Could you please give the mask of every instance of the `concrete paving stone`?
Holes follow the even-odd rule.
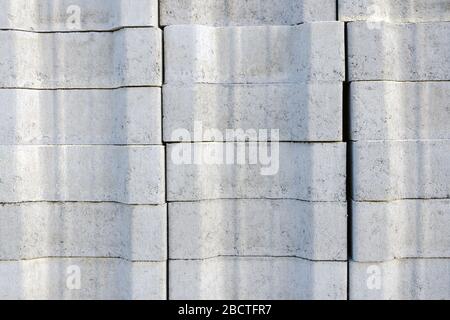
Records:
[[[191,201],[213,199],[239,199],[244,198],[293,199],[311,201],[346,201],[346,145],[342,143],[316,143],[312,144],[294,143],[241,143],[196,143],[168,144],[167,149],[167,193],[168,201]]]
[[[263,129],[278,129],[280,141],[342,141],[342,82],[313,82],[312,83],[284,84],[232,85],[208,84],[186,85],[167,85],[163,86],[164,104],[164,141],[169,142],[178,142],[175,132],[179,129],[185,129],[193,133],[195,128],[195,123],[200,123],[204,130],[217,129],[224,132],[228,129],[258,130]],[[208,141],[208,137],[203,137],[197,142]],[[226,135],[224,135],[222,141],[226,141]],[[197,138],[192,134],[192,141]]]
[[[162,144],[161,133],[161,88],[122,88],[113,90],[46,90],[6,89],[0,90],[0,108],[2,116],[0,120],[0,144],[31,144],[35,145],[68,144],[97,144],[114,145],[137,144]]]
[[[41,32],[70,31],[113,30],[125,27],[154,27],[158,26],[158,0],[110,0],[106,1],[98,0],[0,0],[0,29],[9,29],[35,31]]]
[[[165,80],[167,84],[180,83],[295,83],[311,80],[326,81],[343,81],[345,72],[344,45],[344,24],[339,22],[318,22],[304,24],[296,26],[261,26],[239,27],[218,27],[185,25],[181,26],[169,26],[164,29],[165,57]]]
[[[435,258],[450,257],[450,200],[406,200],[391,202],[353,202],[352,217],[352,240],[353,260],[363,262],[392,260],[396,258]]]
[[[113,203],[53,203],[37,202],[33,203],[7,204],[0,206],[0,260],[14,260],[33,259],[45,257],[96,257],[119,258],[136,261],[162,261],[166,260],[167,243],[166,206],[136,206]]]
[[[339,14],[339,21],[367,21],[408,22],[423,22],[446,21],[450,21],[450,3],[446,0],[338,0]]]
[[[99,202],[104,201],[119,202],[131,204],[163,204],[165,201],[164,146],[130,147],[108,146],[0,146],[0,202],[57,201],[88,201]]]
[[[222,26],[235,25],[241,25],[245,26],[254,25],[296,25],[304,22],[319,21],[336,21],[336,1],[332,0],[250,0],[244,1],[240,0],[160,0],[161,12],[161,24],[165,26],[170,25],[179,25],[192,24]]]
[[[203,300],[207,299],[220,300],[345,300],[347,295],[347,262],[313,262],[295,258],[253,258],[223,257],[214,259],[200,260],[178,260],[169,262],[169,298],[176,300]]]
[[[382,201],[408,199],[450,199],[450,193],[450,140],[409,140],[407,141],[361,141],[352,143],[353,155],[353,199],[357,201]]]
[[[347,257],[347,204],[343,202],[307,202],[292,200],[216,200],[209,201],[174,203],[169,203],[169,254],[171,259],[200,259],[222,256],[292,256],[313,260],[340,260],[345,261]]]
[[[349,283],[350,287],[350,299],[355,300],[446,300],[450,299],[450,259],[405,259],[379,263],[368,263],[350,262],[350,279]]]
[[[352,22],[347,24],[348,36],[348,68],[350,81],[365,80],[425,81],[430,80],[450,80],[450,36],[450,22],[418,23],[397,24],[393,23],[380,23],[377,28],[367,22]]]
[[[154,28],[123,29],[113,32],[43,33],[38,33],[19,31],[0,31],[0,55],[2,59],[0,66],[0,88],[28,88],[43,89],[66,88],[113,88],[125,86],[160,86],[162,82],[162,37],[161,30]]]
[[[93,259],[75,258],[73,259],[42,259],[18,261],[0,261],[0,298],[8,300],[127,300],[135,299],[144,300],[164,300],[166,296],[166,262],[130,262],[119,259],[109,259],[99,258]]]
[[[378,81],[366,82],[351,82],[350,108],[351,120],[351,140],[395,140],[418,139],[450,139],[450,131],[448,125],[450,121],[450,82],[392,82]]]

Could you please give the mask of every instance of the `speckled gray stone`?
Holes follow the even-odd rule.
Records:
[[[243,143],[203,143],[185,144],[168,144],[167,149],[167,196],[169,201],[190,201],[210,199],[251,198],[286,199],[294,199],[312,201],[346,201],[346,145],[342,143],[309,144],[297,143],[279,143],[279,157],[276,156],[276,147],[269,144],[267,150],[273,150],[271,164],[263,165],[259,162],[250,165],[249,156],[244,164],[239,164],[235,161],[233,165],[226,164],[225,159],[227,152],[227,146],[234,151],[234,155],[241,152],[247,144]],[[190,165],[176,162],[173,159],[181,153],[209,159],[210,155],[219,154],[222,150],[224,154],[224,161],[222,165],[204,161],[199,165],[192,161]],[[274,175],[261,175],[263,167]],[[249,154],[247,145],[247,155]]]
[[[355,21],[359,20],[368,21],[412,22],[450,21],[450,2],[447,0],[339,0],[339,21]]]
[[[14,204],[0,205],[0,260],[10,260],[33,259],[45,257],[98,257],[121,258],[137,261],[164,261],[166,257],[166,205],[156,206],[134,206],[111,203],[55,203],[37,202]]]
[[[205,25],[288,25],[293,25],[313,21],[332,21],[336,20],[336,0],[248,0],[244,1],[240,0],[161,0],[161,25],[172,25],[196,24]]]
[[[189,85],[165,85],[163,89],[164,101],[164,141],[177,143],[178,139],[174,134],[178,128],[184,128],[193,134],[195,122],[200,122],[204,130],[214,128],[223,132],[227,129],[239,128],[244,130],[279,129],[279,140],[284,141],[342,141],[342,82],[313,82],[311,83],[286,84],[236,85],[205,84]],[[198,138],[193,135],[191,137],[194,142]],[[204,136],[201,141],[207,141]]]
[[[355,300],[445,300],[450,299],[450,259],[407,259],[403,260],[397,260],[381,263],[364,263],[350,262],[350,279],[349,283],[350,287],[350,299]]]
[[[353,202],[352,217],[353,260],[365,262],[376,261],[387,261],[396,258],[435,258],[450,257],[450,200],[406,200],[391,202]]]
[[[169,26],[164,29],[165,59],[165,80],[167,84],[180,83],[295,83],[309,80],[338,81],[343,81],[345,72],[344,45],[344,24],[339,22],[319,22],[292,26],[217,27],[184,25],[180,26]]]
[[[254,258],[223,257],[213,259],[188,261],[184,260],[170,261],[169,266],[169,299],[184,300],[188,299],[197,300],[213,299],[226,300],[302,300],[307,299],[330,300],[345,300],[347,295],[347,262],[313,262],[295,258]]]
[[[360,141],[352,144],[353,152],[353,199],[357,201],[379,201],[409,199],[450,199],[450,140],[410,140],[408,141]]]
[[[153,300],[164,300],[166,296],[166,262],[130,262],[119,259],[111,259],[97,258],[93,259],[75,258],[73,259],[44,259],[17,261],[0,261],[0,298],[8,300],[110,300],[132,299]],[[79,273],[80,277],[80,288],[73,287],[72,277]]]
[[[393,82],[381,81],[367,82],[351,82],[350,106],[351,110],[351,140],[395,140],[418,139],[450,139],[449,125],[450,121],[450,82]]]
[[[338,260],[345,261],[347,257],[347,204],[343,202],[307,202],[292,200],[223,200],[192,202],[169,203],[169,254],[171,259],[201,259],[224,255],[229,256],[293,256],[315,260]]]
[[[162,81],[162,49],[161,30],[154,28],[133,28],[120,30],[113,32],[43,33],[38,33],[19,31],[0,31],[0,55],[2,59],[0,66],[0,88],[31,88],[42,89],[65,88],[114,88],[124,86],[160,86]]]
[[[57,31],[79,31],[102,30],[112,30],[124,27],[139,27],[158,26],[158,0],[42,0],[0,0],[0,29],[10,29],[36,31],[42,32]]]
[[[441,80],[450,80],[450,36],[450,22],[421,23],[407,24],[381,23],[378,29],[365,22],[352,22],[347,24],[348,32],[348,68],[350,81],[363,80],[387,80],[410,81]]]
[[[165,203],[164,170],[164,146],[141,147],[97,146],[0,146],[0,202],[49,201],[109,201],[133,204],[161,204]]]
[[[54,144],[113,144],[117,145],[132,144],[162,144],[161,133],[161,90],[157,88],[123,88],[114,90],[46,90],[6,89],[0,90],[0,144],[31,144],[35,145]]]

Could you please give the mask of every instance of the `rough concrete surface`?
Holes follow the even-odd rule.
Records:
[[[347,291],[347,262],[313,262],[295,258],[256,258],[223,257],[214,259],[183,261],[169,261],[169,299],[187,299],[202,300],[206,299],[245,300],[263,300],[278,299],[293,300],[298,299],[341,300],[346,299]]]
[[[115,145],[136,144],[162,144],[161,133],[161,88],[123,88],[112,90],[46,90],[6,89],[0,90],[0,111],[2,115],[0,119],[0,144],[10,145],[17,144],[49,145],[58,144],[80,144],[111,144]]]
[[[0,202],[49,201],[108,201],[135,204],[164,204],[164,150],[163,146],[139,147],[97,146],[0,146]]]
[[[391,202],[352,202],[352,236],[353,240],[352,255],[353,260],[363,262],[392,260],[396,258],[431,258],[450,257],[450,202],[449,198],[444,200],[406,200]]]
[[[450,21],[450,2],[447,0],[338,0],[339,7],[339,21],[357,21],[361,20],[366,21],[409,22],[423,22]]]
[[[450,199],[450,140],[406,140],[404,141],[359,141],[352,144],[353,154],[353,199],[357,201],[379,201],[409,199]]]
[[[336,0],[304,0],[300,1],[296,0],[248,0],[244,1],[240,0],[160,0],[161,11],[161,15],[160,19],[163,26],[170,25],[179,25],[192,24],[222,26],[225,25],[296,25],[304,22],[317,21],[332,21],[336,20]]]
[[[355,300],[444,300],[450,299],[450,259],[405,259],[379,263],[366,263],[350,262],[350,299]]]
[[[395,140],[418,139],[450,139],[449,125],[450,121],[450,82],[398,82],[376,81],[365,81],[361,82],[352,82],[350,90],[351,140]]]
[[[166,231],[166,206],[134,206],[112,203],[59,203],[20,203],[0,206],[0,260],[12,260],[33,259],[45,257],[99,257],[120,258],[136,261],[164,261],[166,257],[167,236]]]
[[[377,28],[366,22],[352,22],[347,25],[348,35],[348,75],[350,81],[363,80],[387,80],[410,81],[443,80],[450,80],[450,36],[450,22],[420,23],[397,23],[381,23]]]
[[[161,30],[154,28],[133,28],[109,32],[38,33],[19,31],[0,31],[0,55],[2,59],[0,66],[0,88],[33,88],[42,89],[65,88],[114,88],[124,86],[161,86],[162,76]]]
[[[201,259],[219,256],[294,256],[314,260],[337,260],[345,261],[347,257],[347,204],[343,202],[307,202],[292,200],[217,200],[213,201],[169,203],[169,255],[171,259]]]
[[[359,299],[450,299],[450,182],[450,0],[13,0],[0,0],[0,299]]]
[[[294,199],[310,201],[346,201],[345,185],[346,181],[346,168],[345,164],[346,152],[345,144],[341,143],[310,144],[298,143],[256,143],[256,147],[267,146],[268,150],[272,150],[272,157],[270,164],[266,165],[259,161],[252,165],[248,160],[243,165],[235,160],[233,165],[225,164],[226,157],[234,152],[235,157],[239,154],[246,154],[250,160],[249,144],[243,143],[185,143],[181,144],[168,144],[167,149],[167,195],[168,201],[191,201],[212,199],[255,198],[284,199]],[[185,164],[178,162],[177,157],[181,154],[184,159],[192,159],[191,164]],[[194,158],[204,158],[201,165],[197,165]],[[275,173],[266,176],[262,174],[264,167],[270,173]],[[279,158],[276,154],[277,145],[279,149]]]
[[[343,81],[345,71],[344,54],[344,24],[339,22],[320,22],[291,26],[218,27],[184,25],[180,26],[169,26],[164,29],[165,63],[165,80],[167,84],[196,82],[199,83],[275,83],[298,82],[310,80],[337,81]]]
[[[0,0],[0,29],[7,29],[24,30],[44,32],[59,31],[80,31],[103,30],[112,30],[125,27],[131,27],[158,26],[158,0],[46,0]]]
[[[97,258],[93,259],[81,258],[72,259],[44,259],[17,261],[0,261],[0,298],[8,300],[22,299],[33,300],[116,300],[126,299],[163,300],[166,296],[166,262],[130,262],[120,259],[111,259]],[[80,274],[79,282],[73,278]]]
[[[177,142],[176,130],[182,128],[194,133],[195,122],[200,122],[204,130],[217,129],[224,133],[224,141],[226,141],[225,131],[229,129],[238,128],[245,130],[272,129],[279,129],[279,140],[284,141],[342,141],[342,82],[310,82],[312,83],[282,84],[233,85],[211,84],[181,85],[167,85],[163,86],[164,104],[164,142]],[[191,135],[192,141],[196,141],[197,137]],[[204,136],[199,142],[207,141]]]

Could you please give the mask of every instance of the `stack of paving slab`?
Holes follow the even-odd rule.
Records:
[[[348,66],[350,85],[350,103],[353,177],[352,204],[352,261],[350,267],[350,298],[358,299],[450,299],[450,108],[450,2],[438,0],[417,1],[403,1],[395,0],[383,1],[341,0],[339,9],[340,21],[347,21],[348,47]]]
[[[342,89],[345,76],[344,24],[336,21],[336,1],[201,0],[161,0],[161,24],[164,28],[165,82],[163,89],[163,138],[167,146],[167,193],[169,225],[169,299],[345,299],[347,295],[347,242],[346,167],[346,149],[342,132]],[[265,165],[243,161],[236,164],[220,164],[220,160],[207,162],[206,158],[213,158],[229,147],[233,150],[250,147],[253,142],[259,147],[266,141],[259,134],[257,142],[239,141],[225,135],[226,129],[259,130],[279,129],[279,154],[277,170],[263,174]],[[276,150],[276,140],[270,135],[269,149]],[[196,127],[196,123],[205,130],[203,136]],[[187,161],[180,163],[179,153]]]
[[[166,295],[166,222],[164,156],[161,133],[162,33],[158,26],[158,0],[152,0],[66,0],[0,0],[0,219],[0,299],[164,299]]]

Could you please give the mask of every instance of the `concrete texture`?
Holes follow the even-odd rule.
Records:
[[[213,128],[223,132],[227,129],[239,128],[244,130],[255,129],[279,129],[279,140],[284,141],[342,141],[342,82],[314,82],[310,83],[284,84],[233,85],[211,84],[183,85],[167,85],[163,86],[164,104],[164,142],[177,142],[178,138],[174,134],[178,128],[183,128],[194,133],[194,123],[200,122],[205,130]],[[205,136],[201,140],[192,135],[192,141],[206,141]],[[224,142],[226,137],[224,133]]]
[[[249,145],[245,143],[185,143],[167,145],[167,195],[168,201],[192,201],[212,199],[255,198],[284,199],[294,199],[310,201],[346,201],[346,168],[345,164],[346,154],[345,144],[341,143],[310,144],[296,143],[264,143],[262,146],[267,146],[267,150],[272,150],[272,157],[270,165],[264,165],[258,161],[254,165],[247,161],[243,165],[234,160],[233,165],[226,164],[225,160],[233,151],[235,155],[245,153],[249,159]],[[191,159],[191,164],[179,163],[176,159],[181,155],[185,158]],[[274,175],[262,175],[264,168],[271,172],[278,167],[278,171],[273,171]],[[194,160],[203,158],[202,164],[198,165]],[[260,148],[262,143],[256,143],[256,147]],[[279,157],[275,154],[278,146]],[[215,160],[223,160],[222,164]]]
[[[363,262],[392,260],[396,258],[431,258],[450,257],[450,210],[450,200],[407,200],[392,202],[352,202],[352,216],[353,260]]]
[[[135,204],[161,204],[165,202],[164,183],[164,150],[162,146],[140,147],[88,146],[0,146],[0,202],[49,201],[108,201]]]
[[[0,206],[0,260],[14,260],[33,259],[45,257],[93,257],[120,258],[136,261],[164,261],[166,257],[167,236],[166,215],[167,211],[165,205],[157,206],[132,206],[113,203],[44,203],[25,203],[5,205]]]
[[[348,35],[348,68],[350,81],[363,80],[387,80],[410,81],[443,80],[450,80],[450,36],[450,22],[406,24],[382,23],[378,29],[366,22],[352,22],[347,25]]]
[[[423,22],[446,21],[450,21],[450,3],[446,0],[338,0],[339,7],[339,21],[357,21],[361,20],[366,21],[408,22]]]
[[[347,289],[346,283],[347,275],[347,262],[313,262],[295,258],[251,258],[224,257],[215,259],[182,261],[169,261],[169,299],[190,299],[199,300],[210,299],[266,300],[277,299],[293,300],[314,299],[339,300],[346,299]]]
[[[450,259],[408,259],[404,260],[397,260],[381,263],[362,263],[350,262],[350,299],[357,300],[361,299],[370,300],[446,300],[450,299]]]
[[[56,144],[112,144],[116,145],[135,144],[161,144],[161,90],[157,88],[125,88],[113,90],[46,90],[6,89],[0,90],[0,111],[2,115],[0,119],[0,144],[10,145],[17,144],[49,145]]]
[[[130,262],[119,259],[111,259],[97,258],[93,259],[77,258],[75,259],[42,259],[23,261],[0,261],[0,298],[10,300],[20,299],[39,300],[45,299],[56,300],[107,300],[128,299],[161,300],[165,299],[166,267],[166,262]],[[74,289],[72,277],[77,274],[77,270],[81,276],[79,289]]]
[[[245,26],[254,25],[296,25],[304,22],[317,21],[332,21],[336,20],[336,0],[330,0],[248,0],[244,1],[240,0],[160,0],[161,12],[161,24],[165,26],[168,25],[177,25],[194,24],[219,26],[230,25],[241,25]]]
[[[43,32],[58,31],[81,31],[104,30],[112,30],[120,28],[137,26],[141,27],[148,26],[158,26],[158,0],[109,0],[105,1],[101,0],[0,0],[0,29],[9,29],[35,31]]]
[[[450,198],[450,140],[412,140],[410,141],[360,141],[352,144],[353,154],[353,199],[357,201],[380,201],[406,199],[431,199]]]
[[[192,26],[169,26],[164,29],[165,63],[165,80],[167,84],[180,83],[274,83],[298,82],[310,80],[337,81],[343,81],[345,71],[344,54],[344,24],[337,22],[320,22],[293,26],[222,27]]]
[[[291,200],[218,200],[212,201],[169,203],[169,255],[171,259],[202,259],[220,256],[294,256],[314,260],[340,260],[345,261],[347,257],[347,205],[343,202],[306,202]]]
[[[341,21],[359,21],[347,23],[349,98],[350,112],[348,120],[350,125],[352,180],[352,248],[349,279],[350,299],[450,299],[450,239],[449,235],[450,221],[450,157],[449,103],[450,51],[449,31],[450,27],[450,2],[440,0],[339,0],[339,16]]]
[[[387,0],[159,0],[0,0],[0,203],[0,299],[165,299],[170,288],[170,299],[340,299],[351,298],[450,299],[449,182],[449,142],[450,8],[447,0]],[[266,149],[264,135],[256,137],[261,143],[225,143],[210,133],[226,134],[226,129],[267,130],[273,143]],[[351,236],[347,239],[347,198],[353,197]],[[79,271],[80,287],[68,288],[74,271]],[[347,276],[347,240],[354,259]],[[207,131],[208,135],[194,135],[197,123]],[[164,27],[165,68],[163,76],[163,41],[159,23]],[[344,33],[344,22],[336,22],[338,4],[340,19],[349,22]],[[190,137],[179,144],[180,129]],[[248,155],[243,146],[261,148]],[[279,143],[270,130],[279,130]]]
[[[161,86],[162,76],[161,30],[154,28],[124,29],[114,32],[50,33],[38,33],[18,31],[0,31],[0,55],[2,59],[0,66],[0,88],[35,88],[39,89],[62,88],[114,88],[124,86]]]
[[[342,117],[343,87],[345,72],[343,23],[321,22],[286,26],[324,15],[330,20],[336,20],[335,12],[328,16],[330,7],[335,7],[335,1],[175,1],[168,0],[161,3],[162,25],[170,25],[164,28],[165,64],[165,85],[163,89],[163,139],[166,143],[167,196],[169,219],[169,299],[345,299],[347,295],[346,280],[347,213],[346,206],[346,148],[343,139]],[[227,136],[227,129],[247,136],[246,143],[235,143],[236,137]],[[279,137],[272,136],[272,129],[279,130]],[[260,157],[270,153],[269,163]],[[268,131],[268,136],[261,135],[262,128]],[[251,137],[251,132],[256,132],[257,137]],[[267,146],[266,138],[273,142]]]
[[[350,98],[351,118],[351,140],[395,140],[418,139],[450,139],[449,125],[450,121],[450,82],[398,82],[375,81],[371,82],[351,82]]]

